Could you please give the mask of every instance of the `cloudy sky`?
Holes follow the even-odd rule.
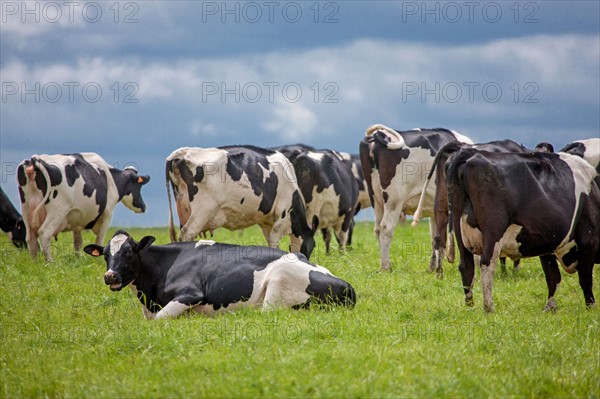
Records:
[[[112,225],[166,226],[168,219],[163,160],[175,149],[182,146],[208,147],[231,144],[278,145],[298,142],[355,153],[366,128],[378,122],[400,130],[418,127],[446,127],[460,132],[479,142],[508,137],[531,147],[540,141],[551,141],[558,148],[573,140],[598,136],[600,129],[600,3],[596,1],[380,1],[280,1],[236,2],[189,1],[1,2],[0,76],[2,87],[0,130],[1,186],[18,205],[15,174],[16,164],[32,155],[94,151],[118,167],[133,164],[153,179],[143,190],[149,209],[145,215],[135,215],[119,204]]]

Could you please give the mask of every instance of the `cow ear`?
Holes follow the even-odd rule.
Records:
[[[147,175],[143,176],[140,175],[136,176],[136,182],[141,185],[143,185],[147,184],[150,180],[150,176]]]
[[[155,241],[155,237],[151,236],[146,236],[142,238],[137,245],[137,251],[141,251],[145,250]]]
[[[105,248],[101,246],[96,244],[89,244],[84,248],[84,252],[94,257],[96,257],[101,256]]]

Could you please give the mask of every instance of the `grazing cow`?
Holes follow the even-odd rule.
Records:
[[[412,214],[417,207],[422,188],[428,172],[431,168],[437,151],[446,143],[454,141],[473,143],[470,139],[455,132],[441,128],[433,129],[416,129],[408,131],[397,131],[382,125],[375,125],[368,128],[360,145],[360,156],[369,194],[375,213],[375,233],[379,242],[382,270],[390,270],[390,248],[395,228],[403,212]],[[430,216],[436,185],[430,184],[426,192],[426,201],[423,208],[426,216]],[[435,231],[434,220],[430,217],[430,231],[433,247],[434,241],[433,232]],[[432,261],[436,253],[432,253]]]
[[[8,233],[14,245],[19,248],[22,248],[26,246],[26,230],[25,225],[21,216],[1,187],[0,188],[0,229],[5,232]]]
[[[578,140],[565,146],[559,152],[564,152],[581,157],[593,166],[597,173],[596,182],[600,187],[600,139],[596,138],[583,140]]]
[[[161,246],[151,246],[155,239],[151,236],[145,236],[138,243],[126,232],[118,230],[107,247],[91,244],[85,247],[85,252],[96,257],[103,255],[109,269],[104,275],[104,281],[115,292],[126,286],[131,287],[142,304],[143,315],[148,319],[173,318],[190,311],[212,315],[217,312],[230,311],[245,306],[261,306],[265,310],[281,307],[306,307],[313,301],[354,306],[356,299],[355,291],[350,284],[334,276],[325,268],[312,264],[301,254],[289,254],[278,249],[258,246],[241,246],[215,243],[211,241],[173,243]]]
[[[347,242],[349,230],[356,210],[358,197],[358,185],[351,169],[351,162],[343,158],[339,153],[329,150],[321,150],[317,151],[294,151],[287,155],[294,168],[298,183],[306,205],[306,214],[308,222],[321,230],[324,236],[327,254],[329,253],[331,236],[329,228],[333,229],[340,246],[340,250],[344,251]]]
[[[563,153],[493,153],[470,148],[466,148],[459,151],[447,165],[447,176],[449,207],[461,259],[459,268],[465,293],[466,304],[472,305],[473,299],[472,288],[474,273],[473,254],[480,255],[481,275],[485,310],[491,312],[494,308],[492,298],[492,282],[498,256],[505,256],[515,259],[526,257],[540,256],[548,287],[548,298],[545,309],[555,310],[554,294],[561,279],[557,259],[568,274],[579,272],[579,280],[587,306],[594,304],[592,289],[592,272],[594,263],[600,263],[600,190],[594,182],[596,171],[585,161],[579,157]]]
[[[215,148],[192,148],[186,147],[175,150],[166,158],[166,172],[167,192],[169,200],[169,229],[172,242],[177,240],[173,222],[170,187],[172,187],[181,228],[180,241],[193,241],[197,235],[223,227],[232,230],[244,229],[258,223],[270,247],[277,247],[282,236],[290,234],[292,252],[302,252],[308,259],[314,247],[314,232],[307,223],[304,203],[297,184],[293,167],[285,156],[278,152],[252,146],[226,146]]]
[[[448,203],[447,188],[445,172],[445,165],[451,156],[462,148],[475,148],[491,152],[510,152],[521,153],[530,152],[527,148],[511,140],[507,139],[506,140],[494,141],[488,143],[470,144],[458,142],[450,142],[443,146],[438,152],[433,162],[432,168],[428,175],[423,188],[417,209],[415,212],[412,225],[416,226],[422,214],[427,187],[435,171],[435,181],[436,187],[433,210],[433,214],[435,230],[434,235],[434,246],[435,262],[433,257],[429,267],[431,271],[435,271],[440,279],[443,275],[443,258],[445,253],[450,263],[454,261],[454,242],[452,234],[447,235],[448,229]],[[505,258],[501,258],[501,267],[505,270]],[[514,264],[515,269],[518,268],[519,261],[517,259]],[[443,248],[447,242],[447,250]]]
[[[34,259],[39,251],[38,237],[46,260],[51,260],[50,238],[64,231],[73,231],[74,250],[79,253],[82,243],[81,230],[90,229],[96,234],[96,243],[101,244],[109,227],[116,204],[120,201],[128,208],[137,213],[145,213],[146,207],[141,195],[141,187],[149,181],[151,177],[138,175],[137,170],[131,167],[120,170],[112,167],[96,153],[78,153],[66,155],[35,155],[30,159],[22,161],[18,167],[17,175],[21,200],[23,218],[27,232],[27,246]]]

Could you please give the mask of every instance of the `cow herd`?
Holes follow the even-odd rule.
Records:
[[[568,145],[556,153],[550,143],[541,143],[532,150],[510,140],[478,144],[454,131],[439,128],[398,131],[380,124],[369,127],[355,155],[298,144],[267,149],[253,146],[227,146],[215,148],[178,148],[166,158],[165,172],[171,244],[155,247],[151,235],[138,240],[119,230],[104,247],[104,239],[118,201],[136,213],[146,212],[140,189],[151,179],[133,168],[115,169],[95,153],[60,155],[35,155],[18,165],[17,180],[21,202],[22,218],[1,191],[1,226],[18,246],[26,245],[34,259],[41,250],[48,261],[52,259],[50,240],[61,232],[72,231],[75,252],[82,250],[82,230],[92,229],[97,240],[83,249],[89,256],[103,256],[107,264],[105,282],[113,291],[128,286],[136,292],[146,318],[175,317],[191,310],[208,314],[241,306],[302,307],[314,301],[354,306],[357,296],[352,286],[309,260],[315,244],[315,233],[321,232],[329,254],[331,237],[335,236],[341,251],[351,244],[354,217],[359,210],[373,205],[382,270],[391,270],[390,249],[395,228],[405,214],[414,214],[413,225],[423,216],[428,216],[432,249],[429,268],[442,278],[444,257],[453,263],[457,247],[466,304],[472,305],[475,262],[480,264],[485,311],[493,311],[492,284],[496,264],[508,257],[515,261],[527,257],[539,257],[549,289],[545,310],[555,310],[555,293],[561,278],[558,263],[569,273],[577,272],[587,307],[593,305],[592,280],[593,265],[600,262],[600,139],[581,140]],[[260,226],[268,247],[219,244],[205,239],[221,226],[234,231],[256,225]],[[290,236],[290,253],[278,250],[281,238]],[[172,208],[174,202],[179,222],[178,238]]]

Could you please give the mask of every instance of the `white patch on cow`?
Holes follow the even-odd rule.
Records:
[[[317,186],[314,186],[312,192],[312,201],[306,204],[306,210],[307,220],[311,221],[315,215],[319,218],[319,229],[329,227],[341,226],[345,215],[339,216],[339,211],[340,195],[335,190],[334,186],[332,185],[319,192],[318,193]]]
[[[474,144],[474,143],[471,139],[466,136],[463,135],[458,132],[454,131],[451,130],[451,132],[459,142],[470,144]]]
[[[217,242],[213,240],[198,240],[195,245],[196,249],[197,248],[201,246],[211,246],[215,244]]]
[[[350,154],[346,152],[339,152],[332,150],[332,151],[340,160],[344,160],[349,161],[351,160],[351,154]]]
[[[308,156],[308,157],[320,163],[322,159],[324,156],[324,154],[322,153],[312,152],[310,151],[305,154]]]
[[[129,238],[126,234],[120,234],[112,238],[109,244],[110,252],[111,256],[113,256],[117,253],[118,253],[122,246],[127,240]]]
[[[570,240],[575,223],[575,219],[579,206],[581,194],[589,194],[596,175],[595,169],[585,160],[577,156],[564,153],[559,153],[560,158],[567,163],[573,174],[575,189],[574,195],[576,200],[572,215],[570,215],[571,223],[567,234],[557,249],[555,253],[562,265],[562,257],[576,244]]]

